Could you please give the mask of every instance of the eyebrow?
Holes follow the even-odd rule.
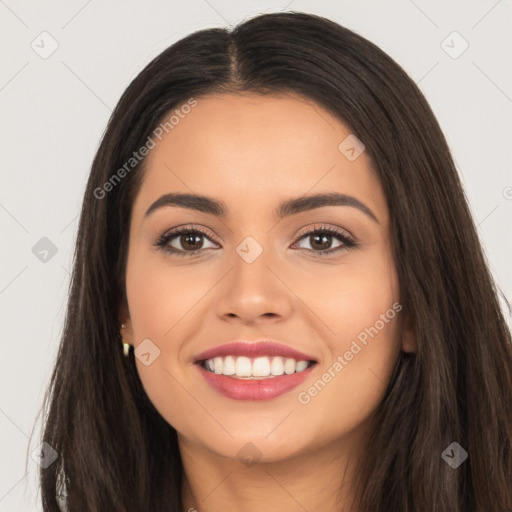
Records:
[[[370,208],[354,197],[349,195],[337,193],[320,193],[287,200],[280,204],[275,211],[278,218],[282,219],[289,216],[313,209],[329,206],[346,206],[358,209],[374,221],[380,224],[377,218]],[[228,210],[222,201],[219,201],[203,195],[190,194],[184,193],[170,193],[161,196],[149,207],[144,216],[147,217],[156,210],[163,207],[172,206],[176,206],[194,210],[220,217],[226,218]]]

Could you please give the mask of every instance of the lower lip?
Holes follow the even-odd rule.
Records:
[[[316,364],[301,372],[288,375],[277,376],[266,379],[262,379],[246,380],[213,373],[205,369],[199,364],[197,364],[198,369],[208,384],[215,390],[221,394],[229,398],[239,400],[250,400],[255,401],[272,399],[284,394],[304,382],[310,374]]]

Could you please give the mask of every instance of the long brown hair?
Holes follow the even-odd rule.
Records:
[[[182,466],[175,429],[159,415],[141,386],[132,353],[128,360],[123,357],[119,335],[119,306],[126,301],[125,274],[131,208],[143,176],[144,159],[99,197],[98,190],[143,146],[164,115],[190,99],[217,92],[296,93],[314,101],[339,118],[364,143],[387,198],[391,219],[391,234],[404,311],[414,331],[418,346],[416,354],[401,354],[385,397],[375,414],[375,428],[360,464],[356,489],[358,505],[363,512],[425,512],[512,511],[512,341],[497,299],[498,291],[489,272],[450,152],[439,126],[423,95],[399,65],[371,42],[329,20],[304,13],[274,13],[254,17],[232,29],[208,29],[191,34],[159,54],[129,85],[115,108],[92,165],[81,213],[65,325],[57,359],[43,406],[45,418],[42,440],[58,451],[58,460],[40,472],[43,507],[46,512],[59,511],[57,495],[65,491],[63,511],[181,511]],[[455,441],[470,455],[456,470],[443,461],[442,452]]]

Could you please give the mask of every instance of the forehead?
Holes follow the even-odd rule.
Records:
[[[313,101],[292,95],[287,96],[218,94],[195,98],[197,103],[193,108],[181,110],[177,106],[179,116],[174,118],[174,123],[156,144],[147,157],[142,185],[134,208],[147,206],[162,194],[172,191],[202,194],[220,198],[228,205],[235,200],[237,209],[243,204],[270,208],[285,196],[300,196],[310,193],[334,191],[362,197],[377,210],[385,209],[385,203],[378,179],[372,169],[371,161],[364,151],[356,160],[350,161],[338,147],[352,133],[347,126]]]

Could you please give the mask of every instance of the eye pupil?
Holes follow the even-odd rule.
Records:
[[[189,249],[194,250],[200,249],[202,245],[202,235],[201,235],[194,233],[188,233],[186,234],[181,236],[181,242],[183,247],[186,248],[188,247]],[[190,244],[190,246],[187,245]],[[199,245],[199,247],[196,246]]]
[[[320,244],[325,243],[327,242],[325,241],[331,241],[332,235],[320,234],[316,234],[311,236],[314,241],[315,242],[310,245],[314,248],[321,249],[319,250],[324,250],[327,248]],[[328,245],[331,246],[330,242]]]

